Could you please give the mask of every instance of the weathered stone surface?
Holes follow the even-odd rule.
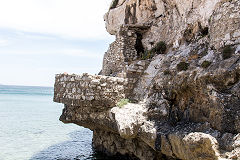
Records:
[[[185,135],[183,138],[183,135],[170,134],[168,137],[172,147],[173,154],[177,157],[181,159],[192,160],[190,159],[209,160],[217,160],[219,156],[218,149],[218,144],[216,139],[208,134],[200,133],[194,132],[196,133],[192,133]]]
[[[221,1],[217,6],[214,12],[210,21],[210,26],[211,26],[210,30],[211,44],[212,45],[217,48],[224,47],[222,46],[228,45],[239,44],[240,42],[239,27],[240,29],[240,18],[239,14],[240,6],[240,2],[237,0],[233,1],[228,1],[230,2]]]
[[[150,42],[157,42],[163,40],[170,44],[172,44],[178,41],[180,42],[184,35],[184,31],[188,29],[194,29],[188,27],[196,24],[200,24],[201,28],[208,27],[210,30],[210,37],[213,44],[214,42],[214,46],[218,48],[226,43],[239,43],[239,38],[238,31],[234,33],[234,28],[239,27],[239,1],[227,2],[223,0],[189,0],[191,1],[177,0],[166,1],[160,0],[155,0],[151,1],[145,0],[137,1],[139,0],[126,0],[123,2],[119,2],[115,9],[110,9],[108,13],[105,15],[106,27],[108,32],[112,34],[117,35],[120,29],[123,24],[127,24],[142,25],[152,23],[151,27],[147,31],[145,35],[142,40],[145,47],[149,48],[151,46]],[[193,32],[198,32],[198,29]],[[231,35],[231,42],[230,40]]]
[[[238,160],[240,156],[240,34],[240,2],[236,0],[173,0],[168,1],[162,0],[114,0],[105,18],[107,31],[116,36],[116,41],[111,44],[104,57],[101,75],[70,75],[64,74],[56,75],[54,101],[65,104],[60,120],[66,123],[74,123],[89,128],[94,131],[93,146],[98,150],[111,155],[121,154],[144,160],[167,159],[200,160],[231,159]],[[159,41],[165,41],[167,49],[164,55],[152,50]],[[116,105],[122,99],[130,99],[131,103],[121,106]]]
[[[94,130],[93,142],[93,146],[100,151],[107,153],[109,155],[114,155],[118,153],[122,154],[123,155],[127,155],[133,158],[137,158],[145,160],[149,159],[153,159],[157,156],[156,155],[155,151],[143,142],[140,140],[135,138],[131,139],[124,139],[117,134],[113,134],[112,132],[108,132],[100,130]],[[161,159],[161,155],[160,153],[158,157],[156,160]]]
[[[100,76],[94,76],[86,74],[80,75],[70,75],[60,74],[56,76],[56,81],[54,89],[55,90],[54,99],[55,102],[63,103],[67,105],[79,106],[86,107],[92,106],[94,108],[105,108],[112,107],[121,99],[126,97],[129,92],[130,88],[129,86],[128,79],[114,77]]]

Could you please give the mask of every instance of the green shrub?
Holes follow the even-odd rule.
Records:
[[[164,54],[166,51],[166,47],[167,49],[165,42],[161,41],[157,43],[153,48],[149,50],[145,50],[145,52],[141,55],[141,59],[144,60],[153,58],[156,54]]]
[[[186,71],[188,69],[189,65],[189,63],[183,62],[179,62],[181,63],[177,64],[177,67],[178,71]]]
[[[199,56],[202,57],[206,56],[208,53],[208,49],[206,47],[200,54]]]
[[[208,68],[211,64],[213,62],[205,61],[201,64],[202,69],[203,68]]]
[[[143,54],[142,52],[141,59],[144,60],[148,59],[148,51],[146,49]]]
[[[168,70],[164,70],[163,74],[164,72],[164,75],[170,75],[171,74],[170,70],[166,69]]]
[[[150,51],[154,53],[155,54],[164,54],[165,53],[167,48],[165,42],[161,41],[157,43]]]
[[[114,0],[112,3],[111,7],[109,8],[112,9],[116,8],[117,5],[119,0]]]
[[[224,47],[222,52],[222,56],[224,60],[230,58],[232,56],[233,50],[230,45],[228,45]]]
[[[120,108],[121,108],[125,105],[131,102],[130,101],[129,99],[121,99],[116,105]]]
[[[164,54],[167,48],[165,42],[161,41],[157,43],[156,48],[156,52],[160,54]]]
[[[151,51],[146,50],[141,56],[141,59],[144,60],[151,59],[155,54],[150,50]]]

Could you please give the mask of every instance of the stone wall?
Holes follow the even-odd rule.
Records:
[[[105,108],[113,107],[120,99],[129,98],[131,97],[134,86],[138,79],[146,68],[149,62],[144,60],[140,61],[134,61],[131,65],[127,65],[122,69],[121,73],[118,73],[118,77],[114,77],[97,75],[90,75],[86,73],[81,75],[76,75],[60,74],[56,75],[55,79],[54,94],[54,101],[56,102],[63,103],[67,105],[82,106],[89,106]]]
[[[137,37],[134,31],[130,30],[129,31],[127,26],[122,26],[120,30],[118,35],[116,36],[116,40],[111,44],[108,50],[105,54],[103,60],[102,75],[106,75],[107,76],[111,75],[112,76],[116,76],[116,74],[120,72],[127,63],[127,62],[131,61],[136,60],[138,56],[135,47]]]
[[[56,102],[63,103],[67,105],[83,106],[89,106],[96,107],[101,106],[101,108],[107,107],[113,107],[120,99],[125,98],[129,94],[128,79],[112,77],[102,76],[98,75],[94,76],[86,74],[80,75],[74,75],[60,74],[56,76],[54,91],[54,101]]]
[[[120,44],[119,40],[115,40],[112,44],[110,44],[108,51],[104,54],[103,63],[101,74],[102,75],[111,75],[115,74],[120,71],[124,64],[123,48],[121,42]]]

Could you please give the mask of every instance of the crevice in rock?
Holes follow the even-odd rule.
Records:
[[[205,36],[209,34],[209,28],[207,27],[202,28],[202,26],[200,30],[200,31],[203,37],[204,36]]]
[[[143,40],[142,35],[142,34],[138,32],[136,32],[136,37],[137,35],[136,41],[135,48],[137,52],[137,56],[140,57],[141,57],[141,56],[144,52],[144,48],[142,42],[142,38]]]
[[[136,6],[137,8],[136,3],[135,3],[131,5],[126,5],[125,14],[125,19],[124,20],[125,24],[133,24],[137,23],[136,12]]]
[[[168,100],[170,108],[169,109],[168,121],[169,121],[171,125],[175,126],[177,124],[178,120],[177,101],[177,95],[176,93],[172,93],[172,94],[171,98],[166,98],[166,100]]]

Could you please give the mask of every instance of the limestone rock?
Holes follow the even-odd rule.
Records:
[[[240,156],[240,22],[240,0],[150,0],[113,0],[109,10],[104,17],[106,24],[107,31],[116,36],[116,40],[109,46],[109,50],[104,55],[101,75],[91,75],[87,74],[79,75],[60,74],[56,75],[54,94],[54,101],[65,104],[60,120],[66,123],[74,123],[89,128],[93,131],[93,147],[97,150],[110,155],[120,154],[143,160],[181,159],[186,160],[204,160],[231,159],[238,160]],[[122,106],[116,106],[123,99],[127,99],[129,103]],[[158,50],[164,47],[168,48],[164,51]]]

